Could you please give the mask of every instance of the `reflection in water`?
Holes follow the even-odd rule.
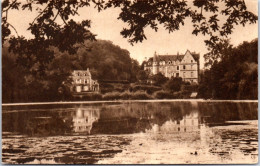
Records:
[[[149,164],[158,163],[229,163],[249,161],[245,163],[252,163],[257,162],[258,139],[257,122],[257,103],[207,102],[194,102],[159,102],[155,103],[143,102],[131,102],[89,105],[70,105],[52,108],[41,108],[33,109],[21,107],[13,109],[3,107],[3,120],[2,124],[3,132],[3,162],[11,164],[26,163],[34,164],[38,163],[47,164],[62,164],[123,163],[145,163]]]
[[[76,113],[74,117],[73,115],[73,120],[74,132],[87,132],[89,135],[92,128],[92,124],[96,121],[98,120],[100,113],[99,109],[88,109],[78,108],[76,111]]]
[[[183,132],[187,132],[198,131],[200,126],[199,117],[198,112],[193,112],[188,115],[185,115],[182,120],[171,120],[167,121],[161,126],[160,126],[156,124],[153,126],[151,130],[147,130],[147,132],[164,133],[170,133]]]

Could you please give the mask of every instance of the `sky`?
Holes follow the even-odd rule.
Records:
[[[97,39],[108,40],[112,41],[114,44],[119,46],[124,49],[127,49],[130,53],[131,58],[138,60],[140,65],[145,58],[146,57],[152,57],[155,51],[159,54],[178,54],[176,53],[183,54],[188,50],[192,52],[200,53],[201,68],[203,68],[204,60],[203,55],[208,52],[204,42],[208,37],[200,35],[196,36],[192,34],[192,25],[190,20],[185,21],[185,25],[180,28],[180,30],[174,32],[169,34],[167,30],[164,29],[162,25],[159,26],[159,30],[156,32],[150,28],[145,28],[145,33],[147,37],[147,40],[145,40],[141,43],[137,43],[133,46],[129,43],[127,38],[123,38],[120,34],[120,31],[124,28],[122,27],[127,27],[127,24],[122,21],[117,19],[120,12],[120,9],[111,8],[104,11],[99,12],[92,7],[82,8],[79,12],[80,16],[75,17],[74,19],[80,21],[83,19],[89,19],[92,21],[90,31],[97,35]],[[231,45],[232,43],[235,47],[244,41],[250,41],[258,37],[258,24],[248,24],[244,27],[240,25],[236,26],[233,32],[229,37],[231,40]],[[30,37],[30,33],[31,32],[27,31],[28,23],[32,21],[37,13],[13,11],[9,13],[9,21],[17,30],[19,35],[22,35],[26,37]],[[257,0],[245,0],[248,10],[258,15]],[[189,0],[188,3],[192,2]]]

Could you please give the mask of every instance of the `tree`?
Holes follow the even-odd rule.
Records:
[[[150,79],[152,80],[152,84],[156,85],[157,86],[161,86],[169,79],[163,75],[163,74],[159,72],[159,73],[156,74],[151,76]]]
[[[184,0],[164,0],[160,1],[154,0],[139,1],[139,0],[130,1],[126,0],[118,1],[108,0],[110,1],[96,0],[72,0],[68,1],[60,0],[30,0],[26,1],[22,0],[2,0],[2,42],[8,39],[11,45],[10,50],[19,55],[17,60],[19,64],[28,68],[32,68],[39,73],[43,73],[47,65],[54,57],[54,52],[49,50],[50,46],[55,46],[62,52],[68,51],[71,54],[76,53],[79,44],[83,44],[85,40],[95,40],[95,35],[91,33],[88,29],[91,25],[89,20],[84,20],[78,23],[73,20],[73,16],[78,15],[79,8],[87,7],[92,4],[100,11],[113,7],[122,9],[118,18],[127,23],[129,28],[124,28],[121,32],[122,36],[129,39],[129,43],[141,42],[147,38],[144,31],[145,27],[150,27],[156,31],[161,23],[169,33],[180,29],[184,24],[186,19],[190,19],[193,24],[193,29],[191,33],[195,35],[201,34],[209,36],[209,39],[205,41],[206,45],[213,49],[219,40],[218,36],[222,36],[226,37],[233,32],[234,26],[240,24],[244,26],[248,23],[255,23],[258,19],[256,15],[248,11],[244,0],[193,0],[192,3]],[[30,23],[28,29],[34,37],[29,40],[19,35],[15,28],[8,21],[8,10],[26,10],[38,13],[34,20]],[[224,25],[220,25],[219,17],[223,16]],[[12,28],[16,32],[16,36],[10,37]],[[220,2],[224,4],[224,8],[219,7]],[[83,45],[88,49],[90,47]],[[59,23],[58,19],[62,20]]]
[[[149,76],[149,72],[148,74],[147,71],[141,70],[137,73],[137,78],[139,82],[143,82],[143,83],[148,80]]]
[[[258,87],[258,73],[257,75],[258,63],[257,59],[258,51],[258,40],[256,39],[250,42],[244,42],[236,47],[229,47],[219,55],[219,61],[215,60],[209,69],[204,72],[201,78],[201,82],[199,86],[199,95],[204,98],[227,99],[258,99],[257,91]]]
[[[177,92],[181,90],[181,86],[183,82],[181,77],[173,77],[165,83],[164,88],[168,90],[173,92]]]

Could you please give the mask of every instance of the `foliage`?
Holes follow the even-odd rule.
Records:
[[[183,83],[182,78],[180,77],[173,77],[165,83],[164,88],[164,89],[168,90],[172,92],[176,92],[181,90],[181,86]]]
[[[160,90],[162,91],[157,91],[153,94],[154,98],[159,99],[173,99],[174,97],[174,95],[168,91]]]
[[[105,3],[105,8],[114,7],[121,7],[121,12],[118,18],[128,23],[129,27],[122,30],[121,33],[124,37],[130,37],[129,42],[133,43],[135,42],[142,41],[147,38],[144,33],[144,29],[149,26],[156,31],[158,30],[158,24],[163,24],[166,30],[172,32],[180,29],[180,27],[184,25],[185,19],[190,18],[194,28],[192,34],[198,35],[200,33],[204,35],[209,35],[210,39],[205,41],[207,45],[211,46],[219,40],[218,35],[222,36],[226,36],[232,33],[234,26],[241,23],[244,27],[246,23],[256,23],[257,16],[247,10],[246,6],[244,1],[238,0],[213,0],[209,1],[205,0],[193,0],[192,3],[183,0],[179,1],[172,1],[165,0],[161,1],[109,1],[106,5]],[[220,26],[220,22],[219,18],[224,16],[223,20],[224,24]],[[220,3],[223,3],[225,7],[220,9]]]
[[[162,89],[162,88],[158,86],[146,85],[131,85],[130,89],[129,90],[134,92],[139,91],[144,91],[148,93],[149,94],[151,94],[155,92],[156,91],[158,91]]]
[[[136,75],[138,81],[142,83],[145,83],[145,80],[146,82],[149,76],[149,73],[147,71],[141,70],[137,73],[137,77]]]
[[[136,99],[141,100],[151,99],[151,96],[146,93],[147,92],[142,91],[138,91],[134,93],[133,92],[131,99],[135,99],[138,100]]]
[[[34,72],[30,69],[17,65],[17,60],[18,56],[8,51],[7,46],[3,48],[3,102],[15,102],[38,101],[70,100],[72,98],[70,90],[71,82],[70,76],[73,70],[78,70],[90,68],[91,73],[93,78],[101,81],[101,79],[108,79],[112,82],[122,82],[120,83],[101,83],[100,86],[102,93],[114,91],[119,91],[123,92],[129,88],[129,81],[137,80],[135,73],[140,70],[137,62],[130,58],[128,51],[120,48],[109,41],[98,40],[98,41],[88,43],[95,49],[87,51],[82,47],[79,48],[77,54],[70,55],[67,53],[62,53],[56,48],[51,48],[56,55],[52,61],[47,65],[44,75],[40,75],[36,72]]]
[[[200,97],[206,98],[223,99],[257,99],[258,77],[258,72],[257,74],[258,66],[258,62],[257,58],[258,52],[258,39],[248,42],[244,42],[238,46],[230,49],[226,51],[220,56],[222,58],[218,61],[214,61],[214,62],[211,68],[206,70],[201,76],[201,82],[199,88],[199,93]]]
[[[95,79],[102,80],[111,80],[113,81],[118,80],[136,81],[136,74],[140,69],[139,65],[137,61],[130,58],[130,54],[127,50],[123,49],[109,41],[101,40],[93,42],[85,42],[85,45],[91,46],[92,50],[87,50],[83,47],[79,48],[77,54],[72,55],[73,67],[79,69],[83,69],[90,68],[92,75]]]
[[[79,15],[78,11],[84,7],[89,7],[93,4],[99,11],[104,10],[112,7],[121,9],[118,19],[120,19],[128,24],[128,28],[123,28],[121,35],[126,38],[129,38],[129,42],[132,44],[136,42],[142,42],[146,37],[144,29],[150,27],[156,31],[158,30],[159,24],[162,24],[169,33],[180,29],[184,24],[186,19],[191,20],[193,27],[192,34],[196,35],[201,34],[210,36],[205,42],[210,48],[214,48],[216,43],[220,41],[218,36],[226,36],[232,33],[234,26],[240,24],[244,26],[248,23],[256,23],[257,19],[256,15],[248,11],[244,0],[195,0],[191,1],[179,0],[174,1],[164,0],[158,1],[150,0],[140,1],[136,0],[132,1],[124,0],[120,1],[86,0],[72,0],[68,1],[60,0],[2,0],[2,41],[9,39],[11,46],[9,47],[11,51],[18,55],[17,61],[19,65],[26,67],[34,72],[44,75],[45,70],[48,65],[54,58],[54,51],[50,49],[51,46],[58,48],[60,52],[67,52],[75,55],[80,45],[88,49],[92,47],[84,44],[86,40],[91,41],[95,40],[95,35],[90,32],[91,20],[83,20],[77,23],[74,19],[74,16]],[[17,29],[8,22],[8,14],[10,10],[29,11],[33,13],[38,13],[28,26],[28,29],[31,33],[33,37],[31,39],[27,39],[17,33]],[[16,35],[11,37],[11,29],[15,31]],[[220,23],[220,17],[223,24]],[[223,8],[218,7],[223,5]]]
[[[103,97],[104,100],[116,100],[120,99],[120,94],[122,93],[118,92],[110,92],[103,95]]]
[[[165,83],[167,83],[165,82],[169,79],[163,75],[163,74],[159,72],[160,73],[158,73],[154,75],[150,76],[150,80],[151,80],[153,85],[160,86],[161,86]]]

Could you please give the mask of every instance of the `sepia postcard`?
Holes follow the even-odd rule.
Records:
[[[103,164],[249,164],[258,164],[258,0],[253,0],[1,0],[2,18],[1,22],[2,38],[2,138],[1,164],[8,165],[39,164],[43,165],[52,164],[72,165]]]

